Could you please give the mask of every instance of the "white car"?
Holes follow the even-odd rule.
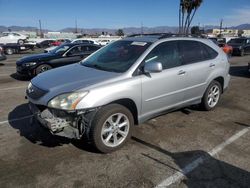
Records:
[[[13,43],[17,44],[15,43],[22,45],[25,43],[28,37],[25,35],[15,32],[3,32],[1,37],[0,38],[0,43],[2,44]]]
[[[72,43],[85,43],[94,44],[98,45],[99,43],[92,39],[80,38],[72,40],[71,44]]]
[[[107,39],[102,39],[104,40],[99,40],[98,43],[99,45],[104,46],[110,43],[111,41]]]

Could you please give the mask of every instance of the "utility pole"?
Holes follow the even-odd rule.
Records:
[[[224,19],[221,19],[220,24],[220,37],[222,33],[223,20]]]
[[[141,35],[145,34],[144,33],[143,28],[143,22],[141,22]]]
[[[40,37],[43,38],[42,26],[41,25],[41,20],[39,18],[39,27],[40,33]]]
[[[75,19],[75,33],[78,33],[77,23],[77,19]]]

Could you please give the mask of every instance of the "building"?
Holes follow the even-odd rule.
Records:
[[[218,35],[222,34],[222,36],[227,37],[238,37],[239,33],[239,30],[237,29],[221,29],[223,30],[217,29],[213,29],[210,34],[214,36],[218,36]],[[243,32],[242,36],[248,36],[249,38],[250,34],[250,30],[242,30]]]

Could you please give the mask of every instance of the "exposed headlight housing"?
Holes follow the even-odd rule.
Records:
[[[33,66],[37,64],[36,62],[27,62],[29,63],[24,63],[23,66],[28,67]]]
[[[75,110],[75,109],[77,105],[81,100],[82,99],[89,93],[87,92],[73,92],[75,93],[70,93],[62,94],[56,97],[49,101],[48,106],[48,107],[53,108],[65,110]]]

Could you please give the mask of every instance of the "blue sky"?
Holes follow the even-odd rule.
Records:
[[[33,26],[38,27],[38,20],[41,19],[43,28],[58,30],[67,27],[74,27],[76,18],[78,23],[78,27],[87,28],[119,28],[132,26],[133,27],[140,27],[141,23],[145,26],[151,27],[154,26],[178,26],[178,12],[179,0],[128,0],[124,1],[114,0],[49,0],[0,0],[0,25],[11,26],[11,25],[28,26]],[[201,26],[203,25],[218,25],[220,20],[223,19],[226,26],[238,25],[244,23],[250,23],[250,0],[203,0],[204,2],[198,11],[193,23],[196,26],[199,22]]]

